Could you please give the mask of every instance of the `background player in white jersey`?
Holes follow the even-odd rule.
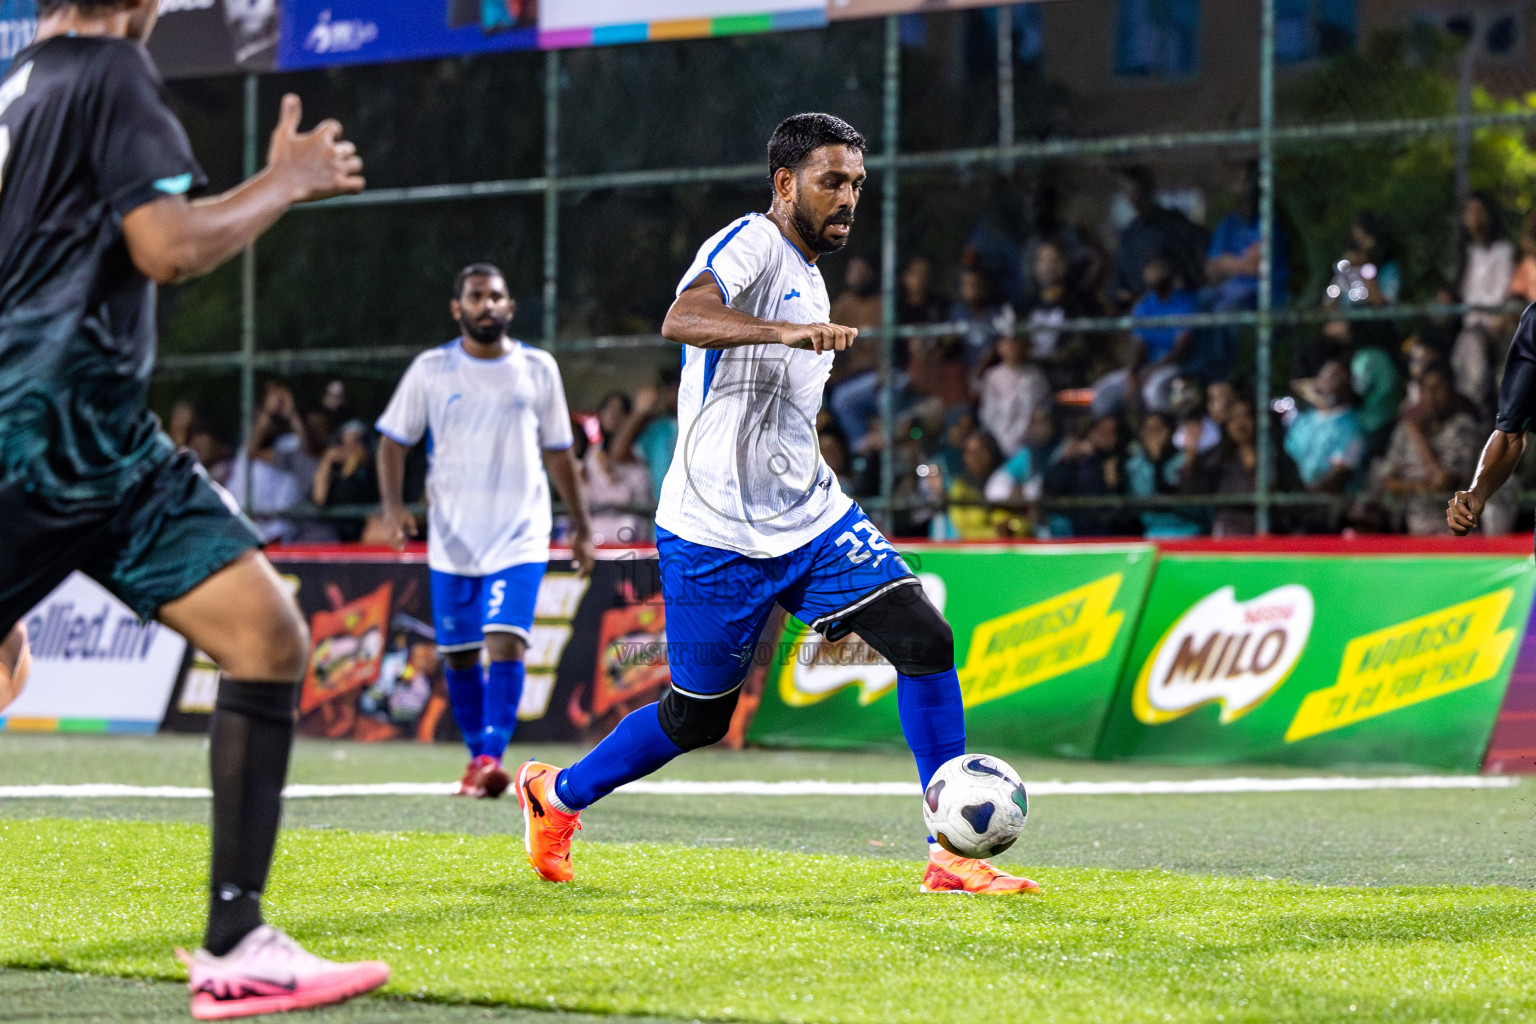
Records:
[[[501,272],[489,264],[473,264],[458,273],[450,308],[463,333],[453,341],[416,357],[376,425],[382,436],[378,459],[383,521],[398,549],[417,524],[401,500],[406,450],[427,436],[430,444],[428,553],[437,644],[446,657],[450,702],[471,756],[459,793],[498,798],[511,780],[500,762],[515,728],[524,679],[524,660],[540,584],[546,568],[552,521],[548,477],[552,477],[571,515],[573,553],[581,572],[590,571],[593,555],[585,497],[572,453],[573,434],[561,376],[552,355],[507,337],[515,306]],[[487,649],[489,664],[482,669],[481,646]]]
[[[582,809],[625,783],[646,775],[685,751],[714,743],[725,736],[765,620],[775,602],[831,639],[855,632],[897,667],[899,715],[924,788],[939,765],[965,752],[964,715],[950,628],[895,550],[846,494],[820,456],[814,424],[835,353],[850,347],[858,331],[828,323],[831,308],[816,260],[846,245],[865,178],[862,136],[843,121],[826,114],[799,114],[780,123],[767,147],[774,199],[768,213],[743,216],[705,242],[681,282],[661,333],[686,346],[678,403],[679,445],[663,485],[656,521],[671,685],[663,700],[630,713],[592,752],[565,771],[534,760],[520,768],[518,782],[529,862],[548,881],[571,880],[570,844]],[[930,862],[922,883],[923,891],[1019,892],[1039,886],[939,848],[930,838]]]

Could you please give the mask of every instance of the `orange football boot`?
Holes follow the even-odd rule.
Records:
[[[922,893],[942,893],[955,892],[977,894],[1039,892],[1042,888],[1032,880],[1001,872],[985,860],[962,858],[941,848],[930,852],[930,859],[920,887]]]
[[[525,850],[530,866],[542,877],[551,882],[570,882],[574,874],[570,850],[574,832],[580,829],[579,812],[569,815],[555,807],[549,798],[559,772],[557,766],[537,761],[530,761],[521,766],[517,779],[517,794],[525,822]]]

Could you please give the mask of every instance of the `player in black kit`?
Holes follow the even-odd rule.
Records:
[[[1488,500],[1505,484],[1517,465],[1526,447],[1526,433],[1536,418],[1536,303],[1524,310],[1513,335],[1501,384],[1495,427],[1482,453],[1472,482],[1468,490],[1456,492],[1448,504],[1447,519],[1451,532],[1462,537],[1476,526]]]
[[[155,358],[155,287],[212,271],[256,239],[295,203],[362,190],[361,160],[332,120],[301,134],[299,98],[286,95],[265,170],[227,193],[206,199],[188,198],[206,184],[143,45],[156,21],[157,0],[39,0],[37,41],[18,55],[0,85],[0,705],[12,698],[24,680],[26,649],[18,619],[73,570],[82,570],[115,593],[143,618],[156,617],[213,657],[223,671],[210,733],[213,844],[210,911],[203,949],[184,957],[190,969],[194,1016],[220,1018],[336,1002],[385,983],[389,971],[382,963],[338,964],[315,957],[261,919],[260,898],[270,868],[291,744],[295,698],[308,656],[308,634],[298,608],[259,549],[255,530],[185,451],[176,451],[147,407],[147,383]]]

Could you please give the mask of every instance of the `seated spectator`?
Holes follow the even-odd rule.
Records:
[[[978,428],[974,413],[968,407],[958,406],[946,410],[941,446],[932,460],[938,467],[946,481],[955,478],[963,469],[964,448],[968,439]]]
[[[1143,399],[1148,409],[1164,412],[1169,408],[1167,391],[1192,349],[1196,331],[1189,327],[1166,326],[1137,328],[1132,335],[1141,347],[1139,374]],[[1175,276],[1172,262],[1164,255],[1148,261],[1145,270],[1146,293],[1136,302],[1132,312],[1135,317],[1157,317],[1195,313],[1199,311],[1197,295]]]
[[[868,350],[865,357],[874,356],[867,371],[836,382],[827,399],[852,453],[867,454],[871,442],[869,423],[880,414],[881,389],[878,371],[879,343],[860,344]],[[903,338],[892,342],[892,367],[893,407],[898,416],[908,415],[918,405],[933,396],[931,390],[935,383],[927,372],[931,367],[925,356],[939,346],[939,339],[931,337]],[[943,323],[947,305],[933,292],[931,263],[922,257],[909,262],[901,277],[898,298],[898,324]],[[963,365],[958,367],[952,383],[938,385],[938,391],[954,390],[954,401],[963,401],[966,385]],[[925,354],[915,382],[911,370],[912,352]],[[861,315],[855,310],[846,314],[852,324]],[[834,322],[843,323],[835,306],[832,314]],[[878,314],[872,323],[879,325]],[[941,397],[939,409],[945,404]]]
[[[314,473],[310,499],[319,508],[342,506],[375,505],[379,502],[379,492],[373,456],[367,444],[367,427],[361,421],[352,420],[342,426],[336,443],[325,450]],[[355,542],[361,539],[366,517],[331,520],[339,541]]]
[[[1207,244],[1205,232],[1179,211],[1163,207],[1157,202],[1155,178],[1150,168],[1140,165],[1123,169],[1124,189],[1115,201],[1130,217],[1120,234],[1113,283],[1117,308],[1128,309],[1143,291],[1147,264],[1159,255],[1169,262],[1173,274],[1188,288],[1199,288],[1203,283],[1203,267]]]
[[[1125,463],[1126,494],[1142,497],[1178,494],[1180,490],[1183,468],[1189,456],[1175,448],[1173,423],[1168,415],[1154,412],[1144,417],[1139,440],[1131,445]],[[1154,508],[1141,511],[1140,518],[1146,538],[1171,538],[1195,536],[1204,532],[1203,524],[1184,510],[1165,508]]]
[[[897,311],[898,323],[905,325],[912,324],[932,324],[945,322],[947,305],[934,289],[932,265],[928,259],[918,257],[909,261],[901,275]],[[901,356],[899,348],[895,355]]]
[[[320,402],[320,407],[330,418],[333,423],[342,424],[357,418],[349,397],[345,383],[338,379],[332,379],[326,386]]]
[[[1011,457],[1024,445],[1031,418],[1036,408],[1053,402],[1053,394],[1048,380],[1039,367],[1026,358],[1025,345],[1015,334],[1007,334],[998,341],[998,351],[1001,361],[986,371],[982,379],[978,403],[978,419],[981,427],[995,439],[1005,458]]]
[[[944,478],[945,513],[933,518],[929,536],[935,540],[970,540],[991,539],[998,536],[999,527],[1009,519],[1008,512],[987,507],[987,486],[1003,463],[1002,455],[995,440],[985,430],[973,430],[965,439],[959,472]]]
[[[646,464],[651,476],[652,496],[660,496],[662,483],[672,462],[678,436],[677,401],[680,374],[676,368],[670,367],[661,371],[659,385],[646,385],[637,391],[631,412],[622,426],[613,447],[617,461],[627,463],[635,454]]]
[[[598,441],[589,445],[582,462],[588,500],[591,510],[591,525],[594,544],[629,544],[644,543],[650,539],[651,515],[646,510],[654,507],[649,468],[630,452],[617,452],[615,443],[619,432],[632,413],[633,406],[628,396],[614,391],[603,399],[597,411]]]
[[[1011,330],[1014,322],[1014,310],[999,298],[996,284],[984,271],[976,267],[965,267],[960,274],[958,296],[948,320],[965,325],[962,337],[964,363],[973,372],[979,372],[990,359],[996,341],[1000,334]]]
[[[1056,429],[1053,409],[1048,406],[1040,406],[1033,410],[1024,445],[1000,468],[988,482],[986,490],[988,499],[1000,502],[1037,502],[1043,492],[1044,474],[1054,448]]]
[[[1234,394],[1224,415],[1221,440],[1215,448],[1184,463],[1180,492],[1192,495],[1251,495],[1256,491],[1258,454],[1256,443],[1256,425],[1253,402],[1246,397]],[[1256,516],[1252,506],[1219,505],[1215,507],[1211,532],[1213,537],[1250,536],[1256,532]]]
[[[1060,325],[1066,320],[1091,316],[1101,312],[1092,300],[1076,291],[1069,283],[1069,264],[1063,243],[1043,238],[1036,244],[1033,265],[1034,287],[1027,298],[1022,319],[1022,327],[1027,330],[1031,344],[1030,356],[1042,366],[1056,388],[1079,386],[1088,379],[1088,357],[1086,340],[1079,332],[1062,332]]]
[[[1224,430],[1233,404],[1238,399],[1238,390],[1232,381],[1224,379],[1210,381],[1206,389],[1205,403],[1206,407],[1206,415],[1219,430]]]
[[[263,543],[284,543],[296,540],[300,534],[300,522],[283,516],[304,502],[309,492],[315,471],[315,462],[307,453],[306,426],[296,407],[291,390],[277,382],[270,382],[249,438],[236,455],[231,467],[227,485],[230,492],[250,514]]]
[[[1440,362],[1426,369],[1420,380],[1420,401],[1414,409],[1403,414],[1393,430],[1387,453],[1375,469],[1377,492],[1403,497],[1402,516],[1408,533],[1419,537],[1445,533],[1445,506],[1450,493],[1470,480],[1484,440],[1474,418],[1460,409],[1448,366]]]
[[[1310,492],[1336,494],[1351,492],[1357,487],[1365,455],[1366,437],[1355,408],[1348,367],[1341,359],[1330,359],[1316,377],[1302,383],[1303,396],[1313,407],[1298,414],[1286,432],[1283,447],[1295,462],[1303,486]]]
[[[1389,324],[1377,324],[1339,319],[1327,322],[1316,340],[1293,358],[1292,390],[1301,396],[1307,392],[1307,380],[1314,379],[1329,360],[1343,361],[1350,368],[1352,389],[1357,397],[1357,414],[1368,441],[1368,452],[1377,453],[1384,450],[1403,397],[1402,375],[1391,353],[1394,332]]]
[[[1210,240],[1205,267],[1206,281],[1211,291],[1210,309],[1219,312],[1257,309],[1261,239],[1257,163],[1249,163],[1246,167],[1236,209],[1219,222]],[[1285,233],[1277,225],[1272,237],[1271,292],[1272,304],[1277,307],[1283,305],[1288,297],[1289,277],[1289,256]]]
[[[1173,443],[1177,451],[1189,451],[1188,445],[1194,445],[1194,452],[1205,452],[1215,447],[1221,439],[1221,429],[1213,417],[1208,413],[1206,391],[1203,381],[1197,375],[1181,374],[1174,379],[1169,391],[1169,410],[1171,422],[1175,425]]]
[[[882,322],[882,303],[878,275],[867,258],[856,255],[849,258],[845,270],[845,288],[832,303],[830,315],[833,323],[857,328],[878,327]]]
[[[1352,220],[1341,258],[1335,265],[1333,276],[1325,292],[1325,305],[1331,307],[1367,306],[1377,308],[1398,303],[1403,279],[1400,266],[1392,251],[1391,243],[1384,222],[1372,212],[1361,212]]]
[[[1122,494],[1125,490],[1120,419],[1115,415],[1097,417],[1084,434],[1063,444],[1045,473],[1044,492],[1048,497],[1104,497]],[[1114,508],[1072,509],[1051,515],[1050,535],[1086,537],[1127,535],[1133,531],[1121,510]]]

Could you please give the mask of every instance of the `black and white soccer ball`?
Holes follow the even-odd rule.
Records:
[[[1002,759],[982,754],[966,754],[946,762],[933,775],[924,793],[924,819],[930,833],[939,844],[952,853],[967,858],[984,858],[1000,854],[1014,844],[1027,821],[1028,803],[1025,788],[1016,771]]]

